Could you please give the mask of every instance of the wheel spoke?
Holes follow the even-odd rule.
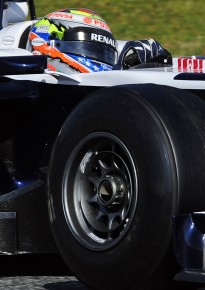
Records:
[[[121,223],[121,219],[119,215],[113,214],[111,214],[107,217],[109,218],[108,225],[108,230],[111,231],[116,229],[116,227]],[[116,225],[117,223],[117,226]]]
[[[105,176],[107,173],[109,169],[108,165],[103,161],[102,160],[98,160],[98,164],[100,168],[101,174],[101,176]]]
[[[105,133],[96,133],[92,134],[80,143],[79,148],[82,157],[78,159],[78,150],[76,150],[76,155],[74,159],[78,160],[79,167],[75,174],[75,185],[73,195],[73,206],[68,202],[68,209],[75,212],[75,222],[70,221],[70,225],[77,239],[82,243],[92,249],[95,248],[96,244],[102,248],[110,247],[121,239],[128,229],[128,225],[132,219],[134,214],[136,203],[136,195],[133,189],[137,187],[133,185],[136,181],[134,164],[130,158],[130,154],[125,146],[119,139],[112,135],[104,132]]]
[[[90,175],[88,178],[89,181],[96,186],[100,183],[99,182],[100,178],[98,176],[94,175]]]
[[[92,205],[93,203],[93,205],[97,205],[98,203],[97,198],[97,194],[96,194],[92,196],[87,200],[88,203]]]

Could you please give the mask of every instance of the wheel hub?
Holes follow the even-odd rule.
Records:
[[[122,178],[117,176],[107,176],[99,183],[98,190],[98,195],[99,201],[101,204],[110,208],[111,207],[115,207],[119,205],[123,202],[125,194],[126,194],[126,186]]]

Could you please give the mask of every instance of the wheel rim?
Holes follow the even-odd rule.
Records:
[[[87,248],[98,251],[108,249],[119,243],[122,238],[126,235],[134,217],[137,203],[137,177],[135,165],[128,149],[122,141],[112,134],[104,132],[97,132],[89,135],[82,139],[72,152],[69,157],[64,171],[62,200],[65,218],[69,228],[73,235],[78,241],[82,245]]]

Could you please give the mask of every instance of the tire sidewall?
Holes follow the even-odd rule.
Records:
[[[96,95],[92,95],[76,109],[66,121],[55,144],[51,159],[48,182],[49,194],[49,202],[52,230],[57,244],[65,260],[72,261],[72,271],[83,280],[87,275],[93,285],[99,284],[99,290],[102,282],[102,269],[103,271],[103,280],[111,281],[113,273],[116,272],[126,284],[122,284],[122,288],[129,284],[129,277],[134,277],[137,272],[135,284],[140,275],[142,281],[147,279],[151,274],[151,269],[156,270],[168,247],[172,229],[172,215],[176,208],[177,195],[176,191],[174,163],[169,139],[160,121],[156,115],[137,95],[127,91],[112,90],[108,92],[101,91]],[[102,252],[97,252],[86,249],[76,241],[68,227],[63,211],[61,194],[64,171],[70,155],[75,146],[86,136],[96,131],[101,132],[108,132],[118,137],[127,147],[134,161],[137,172],[137,187],[138,193],[135,217],[126,236],[114,247]],[[115,289],[115,280],[111,288]],[[119,266],[123,264],[123,269]]]

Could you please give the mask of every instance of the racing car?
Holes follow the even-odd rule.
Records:
[[[70,73],[49,69],[46,55],[29,51],[27,45],[28,36],[33,26],[41,17],[37,19],[33,0],[6,1],[0,0],[1,29],[0,34],[0,124],[1,128],[0,141],[0,251],[1,255],[59,253],[78,279],[90,287],[101,290],[128,289],[159,289],[169,285],[176,275],[176,280],[204,282],[204,255],[205,165],[205,58],[201,56],[173,57],[171,64],[156,65],[156,63],[133,66],[125,70],[118,69],[85,73],[74,71]],[[117,39],[119,52],[127,41]],[[103,21],[96,16],[95,25],[104,25]],[[42,45],[42,39],[34,42],[36,47]],[[30,12],[30,20],[26,20],[28,11]],[[63,18],[64,12],[60,11],[58,15]],[[178,262],[183,271],[178,273],[179,269]],[[42,32],[44,28],[41,26],[37,29]],[[86,15],[85,21],[92,21]]]

